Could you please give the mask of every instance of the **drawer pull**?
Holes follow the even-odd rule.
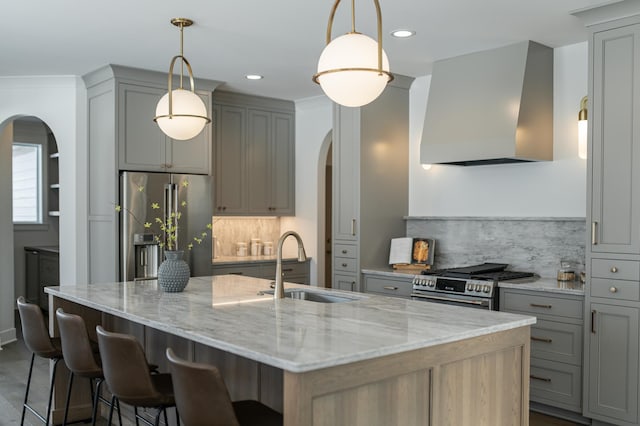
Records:
[[[612,266],[614,267],[611,267],[610,271],[612,272],[610,273],[616,273],[618,272],[618,268],[616,266]]]
[[[592,222],[591,233],[591,240],[592,245],[596,245],[598,244],[597,239],[597,222],[595,221]]]
[[[547,343],[552,343],[552,339],[548,338],[542,338],[531,336],[530,340],[535,341]]]
[[[384,286],[383,288],[386,290],[394,290],[392,291],[398,290],[398,287],[392,286]]]
[[[530,306],[533,307],[540,308],[551,309],[552,307],[552,305],[546,305],[540,304],[530,303]]]
[[[342,252],[342,254],[346,254],[349,252],[345,249],[343,249]]]
[[[342,267],[346,268],[348,265],[347,263],[342,263]]]
[[[287,268],[283,269],[283,272],[291,272],[295,269],[291,268]]]
[[[243,275],[243,272],[229,272],[230,275]]]
[[[609,291],[612,293],[616,293],[618,290],[615,286],[611,286],[613,287],[610,287]]]
[[[531,379],[545,382],[550,383],[551,381],[551,379],[550,378],[546,378],[533,375],[530,375],[530,377]]]

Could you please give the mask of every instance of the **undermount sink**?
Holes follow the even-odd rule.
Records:
[[[355,301],[360,299],[360,297],[352,297],[343,295],[331,294],[327,292],[309,291],[302,289],[285,289],[285,297],[298,300],[302,300],[320,303],[339,303]],[[264,294],[274,294],[274,289],[261,292]]]

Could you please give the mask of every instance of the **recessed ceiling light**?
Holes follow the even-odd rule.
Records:
[[[399,29],[391,32],[391,36],[398,38],[406,38],[414,36],[416,32],[412,30],[403,29]]]
[[[247,78],[245,79],[254,80],[259,80],[263,79],[263,76],[261,75],[253,74],[249,74],[245,76]]]

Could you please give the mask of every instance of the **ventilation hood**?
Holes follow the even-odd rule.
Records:
[[[504,47],[438,61],[434,63],[428,98],[421,145],[421,164],[480,165],[540,161],[549,161],[553,159],[553,49],[531,41],[526,41]]]

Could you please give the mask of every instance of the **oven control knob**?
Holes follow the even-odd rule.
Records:
[[[485,293],[489,293],[490,291],[490,286],[488,285],[484,285],[482,291]]]
[[[466,291],[473,291],[473,284],[471,284],[467,283],[466,286]]]
[[[478,292],[481,291],[481,285],[479,284],[475,284],[474,287],[474,291]]]
[[[432,280],[428,280],[427,282],[427,286],[430,287],[435,287],[435,282]]]
[[[428,286],[430,282],[428,279],[423,279],[421,283],[422,286]]]

